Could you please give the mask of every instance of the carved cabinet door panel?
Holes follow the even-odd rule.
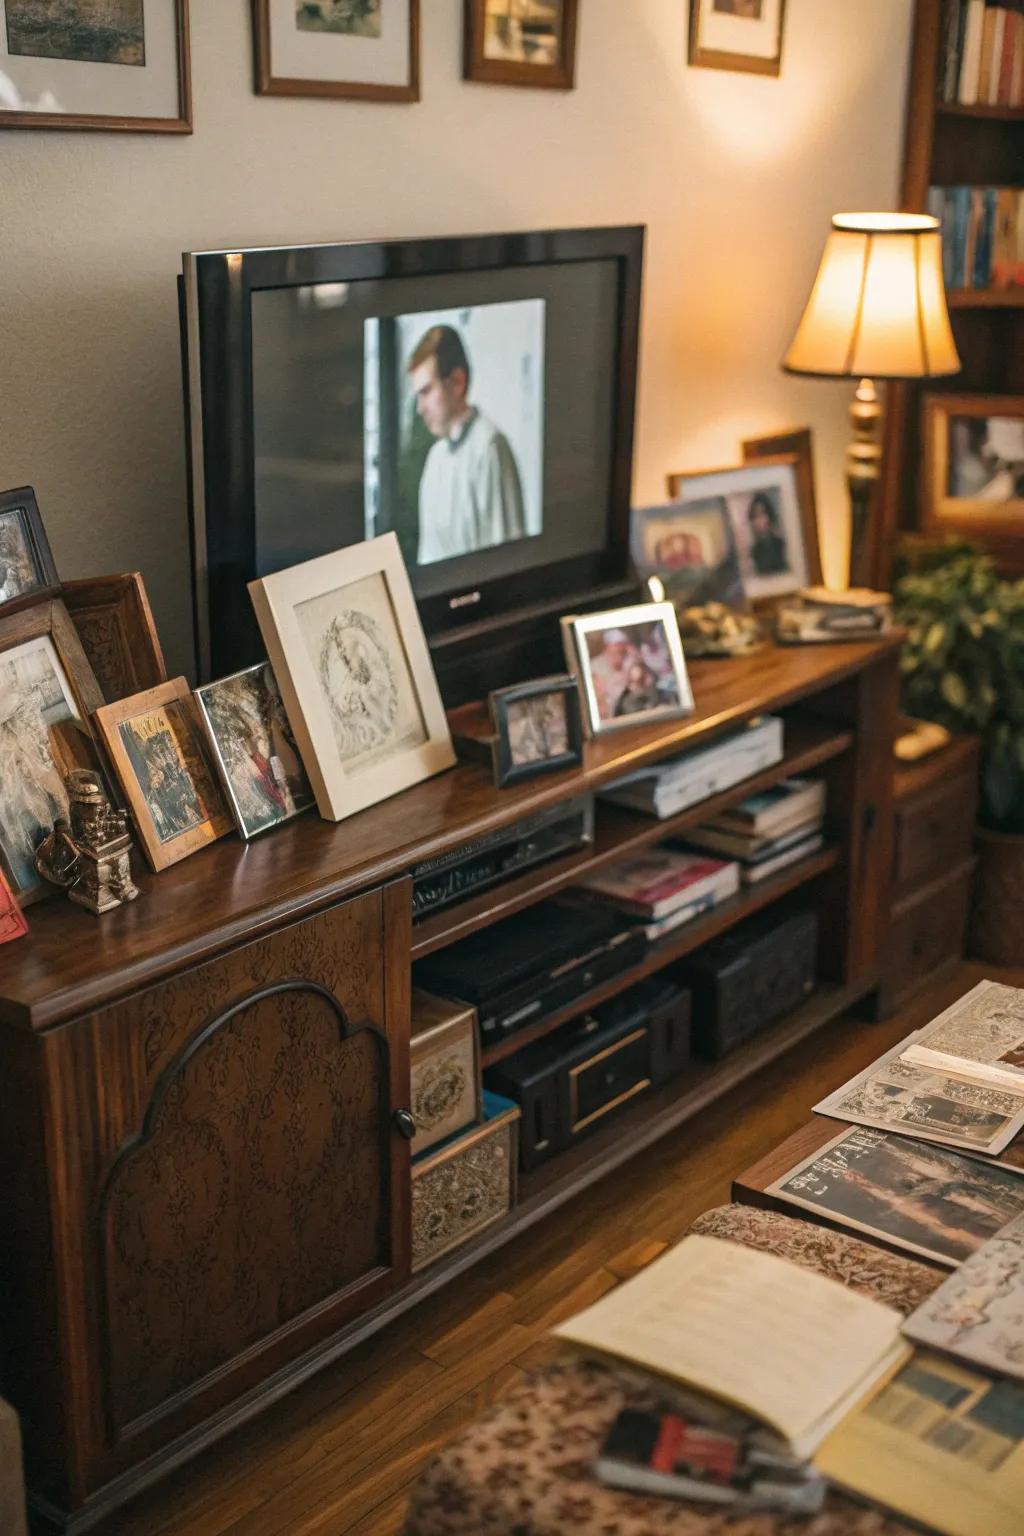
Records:
[[[94,1147],[84,1151],[82,1196],[93,1214],[86,1289],[97,1295],[95,1343],[103,1402],[95,1404],[101,1467],[107,1477],[217,1412],[279,1368],[284,1370],[406,1279],[409,1271],[408,1147],[393,1114],[408,1103],[408,885],[402,882],[311,918],[174,979],[95,1017],[75,1075],[104,1101]]]

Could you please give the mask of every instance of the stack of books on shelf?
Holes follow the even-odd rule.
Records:
[[[601,799],[661,819],[675,815],[706,798],[732,787],[748,777],[780,762],[783,756],[783,720],[766,715],[707,748],[692,751],[628,775],[601,792]]]
[[[1024,3],[1020,0],[944,0],[937,87],[940,101],[968,106],[982,105],[1024,108]]]
[[[574,891],[575,898],[609,906],[641,927],[648,941],[655,942],[733,895],[740,889],[739,868],[737,862],[660,846],[612,864],[588,876]]]
[[[990,186],[948,186],[931,188],[928,197],[928,211],[942,223],[943,274],[947,289],[1006,290],[1024,285],[1024,189]]]
[[[820,849],[824,842],[825,782],[805,779],[786,779],[685,833],[686,844],[703,851],[734,859],[738,862],[743,884],[754,884]]]

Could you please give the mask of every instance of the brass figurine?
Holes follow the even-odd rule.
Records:
[[[131,838],[127,828],[127,813],[113,809],[98,775],[89,769],[69,772],[65,780],[69,798],[70,818],[58,818],[51,835],[43,841],[36,853],[36,867],[44,878],[66,890],[71,900],[97,915],[133,900],[140,894],[132,879],[130,863]]]

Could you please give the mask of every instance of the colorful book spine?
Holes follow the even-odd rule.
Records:
[[[943,0],[936,91],[939,101],[969,106],[1024,107],[1024,0]]]
[[[940,219],[942,231],[943,275],[947,289],[1003,290],[1024,285],[1024,188],[959,186],[929,189],[927,210]]]

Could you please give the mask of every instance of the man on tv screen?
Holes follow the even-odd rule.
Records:
[[[407,369],[419,416],[435,440],[427,456],[420,481],[418,563],[423,565],[456,557],[526,536],[522,483],[515,456],[506,436],[471,401],[471,366],[459,330],[448,324],[437,324],[425,331],[409,358]]]

